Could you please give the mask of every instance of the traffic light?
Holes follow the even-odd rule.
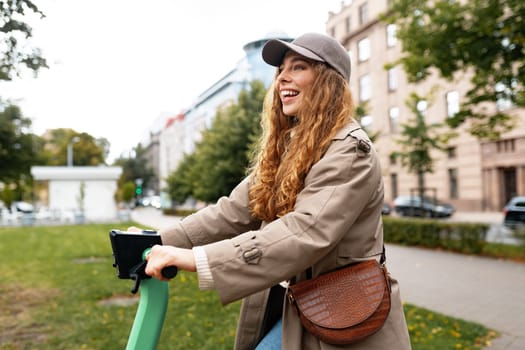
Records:
[[[141,196],[143,192],[143,180],[141,178],[137,178],[136,180],[135,178],[135,183],[136,187],[135,188],[135,192],[136,196]]]

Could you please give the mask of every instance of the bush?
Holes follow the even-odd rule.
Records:
[[[486,243],[485,238],[490,225],[479,223],[452,223],[429,219],[417,219],[397,218],[383,217],[384,229],[384,240],[387,242],[413,246],[420,246],[432,248],[440,248],[470,254],[478,254],[482,253]]]
[[[196,212],[196,210],[188,209],[168,208],[164,209],[163,210],[163,214],[166,215],[182,217],[188,216]]]

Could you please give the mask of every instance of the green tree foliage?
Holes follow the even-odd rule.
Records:
[[[46,165],[55,166],[63,166],[67,164],[67,152],[68,144],[72,141],[73,161],[73,166],[93,166],[105,164],[105,160],[109,143],[105,138],[101,138],[97,139],[91,135],[84,132],[80,133],[72,129],[67,128],[51,129],[44,136],[45,141],[41,156],[45,161]]]
[[[196,145],[195,154],[187,155],[177,169],[168,180],[168,191],[175,202],[183,202],[190,195],[196,199],[208,202],[212,202],[225,195],[229,194],[233,189],[246,175],[246,170],[249,164],[251,153],[260,134],[260,117],[265,91],[263,83],[259,81],[253,81],[248,89],[240,92],[237,102],[217,111],[216,117],[210,129],[204,131],[202,141]]]
[[[4,185],[4,187],[1,193],[1,198],[0,198],[3,202],[6,208],[11,208],[11,204],[13,203],[15,194],[14,193],[10,188],[8,185]]]
[[[195,183],[193,194],[195,198],[207,202],[212,202],[225,195],[229,194],[233,189],[246,175],[246,170],[249,164],[249,156],[253,141],[253,136],[259,131],[260,123],[260,115],[265,92],[264,85],[257,81],[252,83],[249,90],[244,90],[239,94],[237,103],[219,110],[210,129],[203,132],[203,141],[196,146],[196,161],[194,173],[198,176],[199,181]]]
[[[135,185],[132,181],[128,181],[123,184],[122,189],[121,197],[122,201],[126,203],[126,204],[130,204],[132,200],[135,196]]]
[[[121,157],[115,160],[114,165],[122,167],[123,171],[118,181],[118,188],[122,191],[124,184],[131,181],[136,184],[136,179],[142,179],[142,184],[143,188],[147,188],[149,183],[154,177],[154,170],[144,165],[148,163],[145,157],[145,148],[139,143],[134,149],[134,155],[129,157]]]
[[[407,105],[414,114],[414,118],[411,119],[406,123],[401,124],[400,138],[395,141],[401,146],[401,151],[391,152],[391,158],[400,159],[402,166],[406,167],[409,172],[417,175],[418,179],[417,189],[421,197],[424,193],[425,183],[424,174],[433,172],[434,159],[431,154],[433,150],[446,150],[448,141],[451,137],[455,136],[454,133],[443,131],[443,124],[436,123],[428,124],[425,119],[424,110],[420,104],[428,104],[426,99],[413,92],[407,101]]]
[[[193,197],[193,189],[195,186],[194,182],[195,178],[192,174],[192,170],[195,164],[195,152],[190,154],[186,154],[176,170],[169,175],[166,181],[167,183],[167,192],[173,202],[181,204],[184,203],[187,198]]]
[[[24,117],[19,107],[9,103],[4,105],[0,100],[0,182],[8,183],[18,180],[22,174],[29,176],[31,165],[41,163],[37,153],[37,147],[40,142],[38,137],[29,132],[32,123],[30,119]]]
[[[42,19],[44,15],[32,1],[28,0],[8,0],[6,1],[0,1],[0,80],[11,80],[16,76],[20,75],[22,66],[31,70],[36,74],[39,69],[48,67],[46,61],[38,48],[30,48],[25,42],[32,37],[32,28],[22,20],[29,14],[35,14],[40,15]]]
[[[425,79],[434,72],[438,72],[441,77],[452,80],[460,73],[471,73],[471,87],[466,95],[460,111],[452,118],[446,119],[450,126],[457,127],[469,119],[471,133],[478,138],[497,138],[503,132],[507,131],[514,126],[514,118],[501,112],[489,113],[482,108],[485,102],[509,101],[516,106],[525,107],[525,2],[516,0],[423,1],[416,0],[395,0],[390,2],[390,8],[383,20],[397,25],[397,36],[402,42],[404,54],[398,62],[403,65],[410,81],[417,82]]]

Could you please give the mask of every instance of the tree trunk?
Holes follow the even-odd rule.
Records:
[[[421,217],[424,217],[425,215],[424,207],[423,203],[425,191],[425,183],[424,172],[419,171],[417,177],[418,175],[418,192],[420,200],[420,213]]]

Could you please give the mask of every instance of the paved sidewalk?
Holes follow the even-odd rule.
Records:
[[[495,340],[487,350],[525,350],[525,264],[431,250],[388,244],[387,249],[387,261],[390,273],[400,282],[401,294],[404,301],[455,317],[480,323],[501,333],[501,337]],[[149,228],[161,229],[175,223],[179,218],[162,216],[160,211],[148,208],[142,208],[134,211],[132,215],[133,220]],[[501,224],[499,213],[463,213],[455,216],[457,221],[474,221]]]
[[[452,316],[482,324],[501,333],[502,337],[495,340],[489,350],[525,350],[525,264],[480,257],[394,245],[387,245],[387,264],[392,275],[400,281],[401,295],[404,301]]]

